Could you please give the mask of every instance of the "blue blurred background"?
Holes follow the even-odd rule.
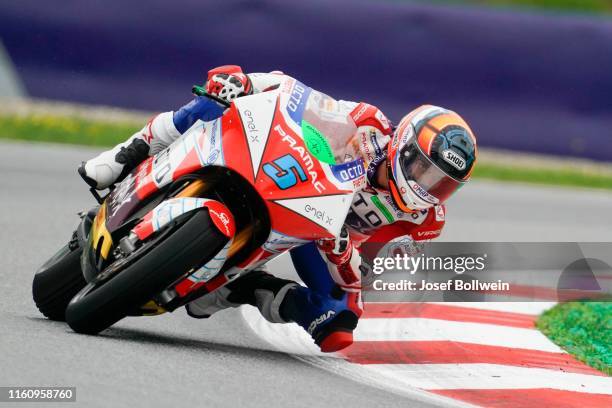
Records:
[[[29,96],[157,111],[175,109],[190,99],[191,84],[204,82],[207,70],[218,65],[239,64],[248,72],[281,70],[337,98],[369,102],[378,106],[394,121],[420,104],[429,103],[450,107],[464,116],[476,132],[482,146],[612,161],[612,18],[593,15],[575,15],[399,1],[329,0],[292,1],[280,0],[136,0],[121,2],[82,0],[48,1],[22,0],[0,2],[0,37]]]

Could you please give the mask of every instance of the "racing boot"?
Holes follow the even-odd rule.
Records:
[[[102,190],[120,181],[143,161],[149,156],[150,146],[144,139],[140,133],[134,135],[125,142],[118,145],[85,162],[82,162],[78,169],[78,172],[85,182],[95,189]]]
[[[353,342],[353,332],[357,325],[359,317],[350,305],[358,299],[359,294],[345,292],[338,288],[330,295],[314,291],[305,286],[295,285],[286,295],[282,303],[280,313],[283,318],[298,324],[308,332],[323,352],[334,352],[350,346]]]

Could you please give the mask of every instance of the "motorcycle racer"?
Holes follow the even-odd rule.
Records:
[[[349,141],[342,141],[343,162],[362,158],[367,172],[367,182],[355,196],[341,233],[337,238],[309,243],[291,250],[290,254],[297,272],[306,286],[270,275],[261,267],[188,304],[187,311],[192,317],[208,317],[219,310],[244,304],[256,306],[267,320],[280,323],[295,322],[308,332],[323,351],[335,351],[352,344],[352,333],[362,312],[360,255],[371,259],[375,254],[368,252],[365,242],[385,242],[404,239],[419,241],[432,239],[439,235],[444,224],[445,212],[444,202],[469,179],[477,154],[476,141],[468,125],[454,112],[426,104],[403,117],[395,131],[380,110],[370,104],[339,101],[336,109],[354,122],[357,131]],[[78,172],[91,187],[103,189],[119,181],[150,155],[156,154],[184,134],[197,120],[210,121],[221,116],[226,108],[209,98],[199,96],[177,111],[164,112],[152,118],[142,130],[112,149],[82,164]],[[249,94],[270,91],[293,79],[279,72],[246,74],[237,66],[222,66],[209,71],[206,86],[207,93],[228,102]]]

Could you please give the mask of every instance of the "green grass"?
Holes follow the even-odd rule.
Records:
[[[468,0],[470,3],[507,6],[516,6],[560,10],[585,12],[598,13],[608,13],[612,11],[612,2],[609,0]]]
[[[142,127],[144,123],[121,123],[94,121],[75,117],[61,117],[48,114],[32,114],[23,116],[0,114],[0,138],[47,142],[77,144],[109,147],[125,140]],[[487,162],[481,162],[476,165],[474,172],[474,178],[510,181],[605,189],[612,189],[612,174],[600,174],[592,172],[585,172],[575,169],[555,169],[524,167],[515,167]]]
[[[586,302],[571,302],[559,304],[542,314],[537,322],[537,327],[555,343],[583,362],[612,376],[612,302]]]
[[[134,133],[142,128],[143,124],[125,123],[117,123],[94,121],[73,117],[61,117],[43,114],[33,114],[25,116],[16,116],[0,115],[0,137],[4,138],[46,142],[77,144],[100,146],[112,146],[125,140]]]
[[[612,0],[437,0],[438,3],[444,4],[463,5],[493,6],[510,7],[526,9],[536,9],[554,11],[571,12],[588,13],[603,14],[612,12]],[[426,2],[424,0],[419,1]]]
[[[599,174],[591,172],[585,172],[575,168],[561,168],[549,169],[545,168],[519,167],[492,164],[488,163],[477,163],[474,169],[473,177],[505,181],[525,182],[537,184],[544,184],[605,189],[612,189],[612,174]]]

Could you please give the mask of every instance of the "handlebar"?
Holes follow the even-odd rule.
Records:
[[[192,93],[198,96],[202,96],[210,99],[213,100],[218,103],[227,108],[229,108],[231,104],[224,100],[214,95],[208,93],[204,87],[196,85],[195,84],[192,88]]]

